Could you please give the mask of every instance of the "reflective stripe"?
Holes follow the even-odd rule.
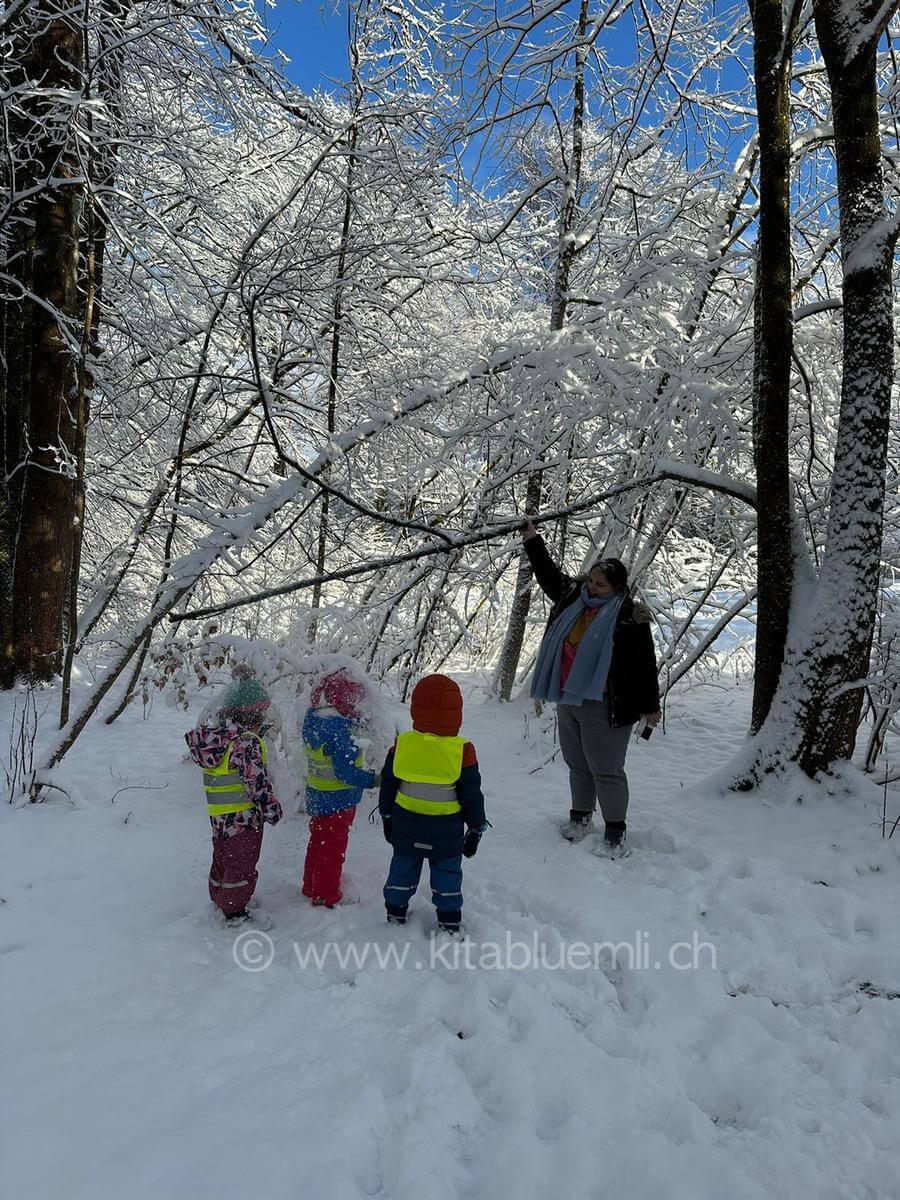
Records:
[[[333,765],[330,759],[317,757],[307,748],[307,774],[321,780],[337,780]]]
[[[239,775],[234,771],[223,775],[204,770],[203,776],[205,790],[210,791],[225,791],[242,790],[243,783]]]
[[[454,784],[442,784],[415,782],[404,779],[399,783],[405,795],[414,799],[432,802],[448,802],[456,800],[456,789]]]
[[[224,889],[232,889],[246,886],[252,881],[248,880],[243,880],[236,882],[223,882],[214,880],[210,876],[209,881],[211,886]]]
[[[253,803],[246,800],[235,800],[237,801],[220,803],[216,804],[207,802],[207,811],[209,816],[217,816],[244,811],[253,808]]]
[[[455,788],[441,785],[430,785],[416,784],[405,781],[401,781],[399,790],[395,799],[396,804],[408,811],[423,815],[435,816],[456,814],[461,812],[461,807],[455,796]],[[438,800],[416,795],[410,795],[409,792],[427,787],[435,789],[444,795],[449,794],[453,799]]]

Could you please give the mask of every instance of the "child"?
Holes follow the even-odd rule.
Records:
[[[261,849],[264,822],[274,825],[281,819],[282,812],[266,768],[267,749],[261,733],[270,701],[261,683],[244,668],[235,668],[235,682],[226,694],[220,711],[221,723],[214,727],[198,727],[185,735],[192,760],[203,769],[207,808],[212,828],[213,856],[209,879],[209,893],[213,902],[225,915],[227,924],[234,925],[249,919],[246,907],[253,894],[258,878],[256,868]]]
[[[360,720],[366,689],[341,669],[322,677],[312,692],[310,706],[305,715],[302,732],[307,761],[306,810],[310,817],[310,835],[304,868],[302,892],[313,904],[333,908],[342,898],[340,882],[350,830],[363,790],[377,786],[377,775],[364,768],[355,736],[355,726]]]
[[[385,836],[394,851],[384,892],[388,923],[405,924],[408,905],[418,886],[424,860],[429,860],[432,898],[436,910],[439,929],[458,939],[464,936],[461,923],[462,895],[462,856],[473,857],[487,827],[475,746],[458,735],[462,719],[463,702],[459,686],[447,676],[435,674],[423,678],[414,689],[410,706],[414,730],[399,735],[383,769],[379,801]]]

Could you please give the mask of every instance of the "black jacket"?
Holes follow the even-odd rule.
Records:
[[[660,703],[656,659],[650,624],[650,612],[626,596],[619,613],[614,633],[612,658],[607,685],[611,703],[611,725],[620,726],[634,724],[642,714],[659,711]],[[552,603],[547,628],[564,610],[578,599],[584,580],[567,575],[552,559],[542,538],[537,536],[525,541],[524,546],[537,582]]]

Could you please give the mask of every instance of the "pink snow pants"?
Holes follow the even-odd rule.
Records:
[[[248,830],[224,839],[213,839],[213,856],[209,879],[209,892],[211,900],[226,916],[241,912],[246,906],[254,892],[258,876],[256,868],[261,850],[263,832],[261,828],[257,830]]]

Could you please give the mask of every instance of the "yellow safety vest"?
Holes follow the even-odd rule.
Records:
[[[339,779],[335,772],[332,758],[325,751],[323,747],[314,748],[306,743],[305,748],[307,764],[307,786],[315,790],[328,791],[345,790],[354,786]],[[361,752],[353,764],[358,768],[363,768],[363,758]]]
[[[398,735],[392,773],[401,781],[395,802],[403,808],[415,813],[432,816],[455,814],[461,812],[455,786],[460,777],[465,741],[462,737],[444,736],[410,731]]]
[[[210,816],[217,816],[246,810],[253,807],[253,802],[246,798],[243,781],[237,773],[231,770],[230,757],[234,742],[229,742],[222,760],[218,766],[203,770],[204,788],[207,799],[207,811]],[[267,763],[267,748],[264,740],[254,734],[260,744],[263,764]],[[223,798],[230,794],[235,798],[228,800]],[[221,802],[213,798],[223,796]]]

